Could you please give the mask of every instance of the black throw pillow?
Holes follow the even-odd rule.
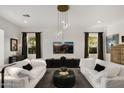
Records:
[[[101,65],[97,64],[96,65],[94,69],[95,70],[99,72],[105,69],[105,67]]]
[[[32,70],[33,67],[29,64],[28,64],[24,66],[23,65],[23,69],[30,70],[28,71]]]

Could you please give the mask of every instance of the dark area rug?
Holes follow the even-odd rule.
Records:
[[[56,88],[54,85],[52,80],[54,71],[57,69],[55,68],[48,68],[44,76],[39,82],[36,86],[35,88]],[[76,77],[76,81],[74,87],[72,88],[92,88],[92,87],[85,77],[82,75],[79,69],[80,68],[69,68],[74,71]]]

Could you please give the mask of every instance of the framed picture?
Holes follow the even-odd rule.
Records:
[[[53,53],[56,54],[72,54],[74,50],[73,47],[73,45],[74,47],[73,42],[63,42],[65,43],[59,42],[53,42]]]
[[[119,44],[119,34],[115,34],[113,35],[107,36],[106,39],[106,47],[107,53],[110,53],[111,49],[111,47],[116,45]]]
[[[10,41],[10,50],[13,51],[18,51],[18,40],[16,39],[11,38]]]

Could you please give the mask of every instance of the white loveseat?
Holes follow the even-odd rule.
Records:
[[[29,60],[27,59],[22,61],[16,62],[15,62],[16,64],[12,66],[5,69],[5,80],[4,78],[5,84],[4,82],[5,89],[6,87],[9,88],[31,88],[35,87],[40,80],[41,80],[44,75],[46,71],[46,62],[42,59],[35,59]],[[24,66],[28,64],[28,63],[32,65],[30,66],[34,67],[29,71],[25,69],[22,68],[22,66]],[[0,83],[1,81],[1,75],[0,77]],[[0,85],[1,87],[1,82]]]
[[[80,70],[81,72],[93,87],[98,88],[124,88],[124,65],[121,65],[110,62],[104,61],[97,59],[96,60],[92,58],[87,58],[85,59],[81,59],[80,64]],[[99,72],[95,70],[94,69],[96,65],[97,64],[98,64],[105,67],[105,69]]]

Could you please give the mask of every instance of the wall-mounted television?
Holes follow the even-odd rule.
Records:
[[[61,42],[53,42],[53,53],[56,54],[72,54],[74,51],[74,43],[72,42],[63,42],[65,43]]]

